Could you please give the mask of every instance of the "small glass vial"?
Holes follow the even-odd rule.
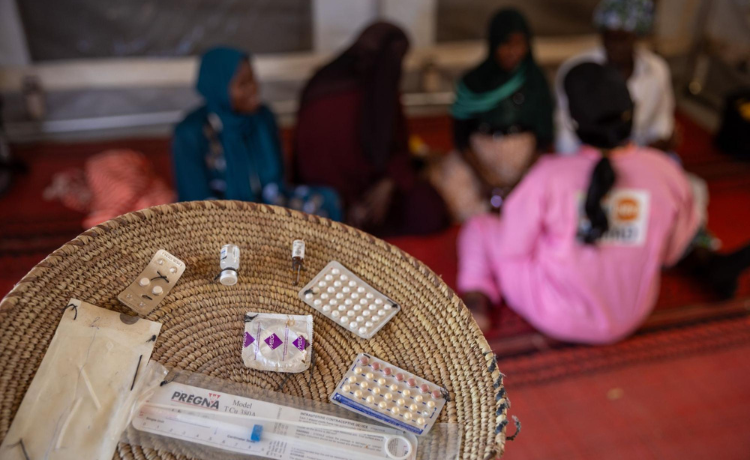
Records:
[[[240,251],[239,247],[233,244],[228,244],[222,247],[220,255],[220,265],[221,271],[219,279],[221,284],[229,286],[236,284],[238,280],[238,272],[240,264]]]
[[[303,268],[305,253],[305,242],[302,240],[294,240],[292,250],[292,270],[296,271],[296,278],[294,283],[295,287],[299,282],[300,272]]]

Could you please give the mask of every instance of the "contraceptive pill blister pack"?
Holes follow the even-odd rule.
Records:
[[[144,316],[150,314],[167,295],[176,284],[184,272],[186,267],[183,262],[165,250],[161,249],[155,253],[148,265],[128,287],[117,296],[119,300],[134,311]]]
[[[437,419],[446,401],[447,391],[435,384],[368,354],[361,353],[356,358],[330,397],[333,403],[357,413],[402,430],[419,435],[427,434]]]
[[[389,321],[401,310],[400,306],[365,282],[337,261],[332,261],[305,286],[299,293],[300,299],[332,320],[361,338],[370,339]]]

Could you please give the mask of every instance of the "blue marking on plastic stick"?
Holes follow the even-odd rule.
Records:
[[[250,438],[251,443],[252,442],[260,442],[263,429],[263,425],[254,425],[252,431]]]

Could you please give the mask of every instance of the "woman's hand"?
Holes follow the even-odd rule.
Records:
[[[388,178],[385,178],[378,182],[365,193],[361,201],[355,204],[350,208],[348,222],[351,225],[358,228],[369,226],[377,226],[383,224],[388,213],[396,186],[394,181]]]
[[[479,180],[481,184],[482,196],[488,196],[490,191],[494,188],[493,179],[487,172],[484,166],[478,157],[477,153],[471,148],[466,148],[462,153],[464,158]]]

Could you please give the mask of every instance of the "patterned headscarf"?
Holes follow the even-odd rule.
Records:
[[[596,8],[594,12],[593,21],[596,28],[600,30],[621,30],[635,33],[639,35],[643,35],[649,32],[653,23],[654,11],[654,5],[652,0],[602,0]]]

